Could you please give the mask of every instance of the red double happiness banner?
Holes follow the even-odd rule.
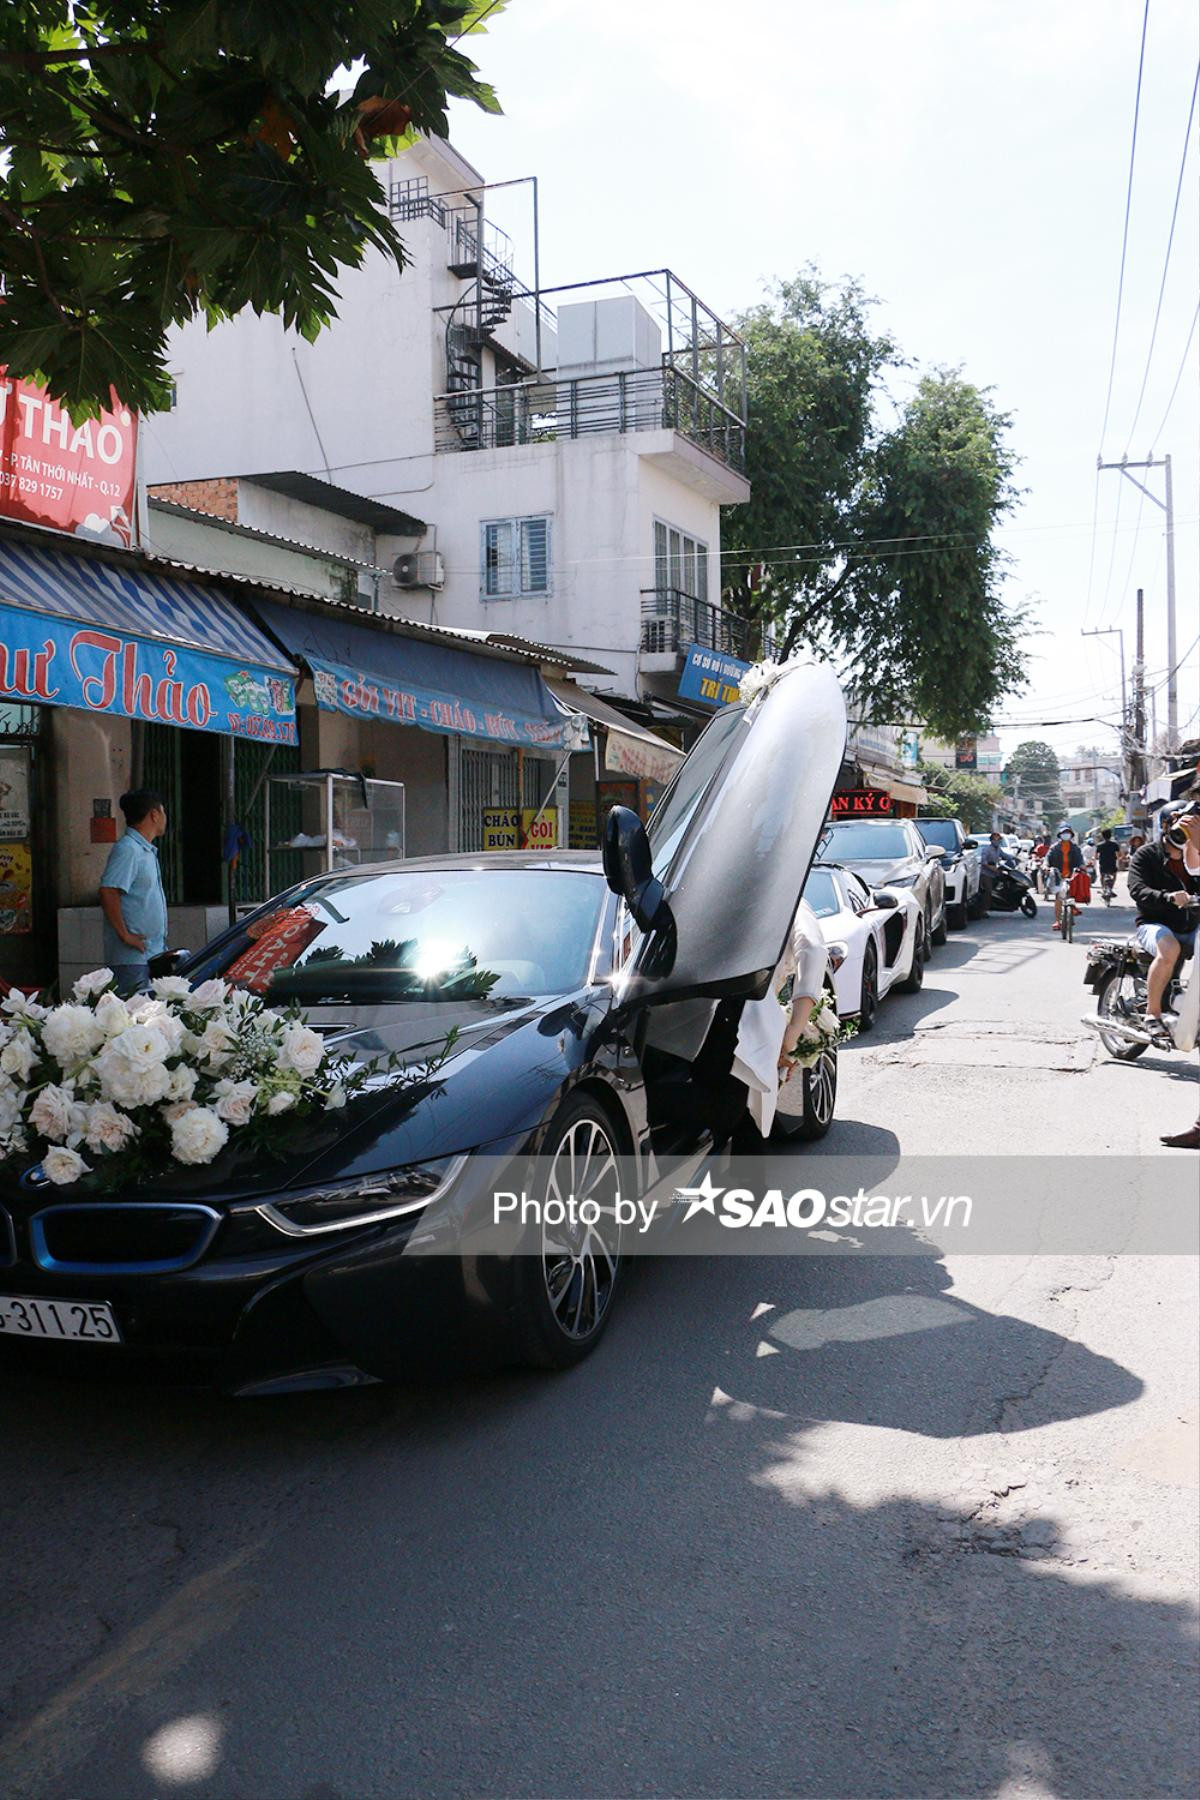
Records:
[[[10,377],[0,368],[0,516],[127,546],[132,542],[137,417],[113,395],[113,406],[98,418],[74,425],[66,411],[41,388]]]

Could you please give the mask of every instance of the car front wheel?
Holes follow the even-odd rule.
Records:
[[[615,1217],[615,1203],[621,1189],[616,1131],[603,1108],[585,1096],[566,1102],[550,1124],[536,1167],[536,1188],[547,1202],[575,1200],[576,1219],[585,1201],[594,1201],[599,1217],[588,1223],[544,1221],[535,1229],[535,1241],[516,1260],[513,1336],[519,1361],[546,1369],[566,1369],[591,1354],[607,1326],[620,1275],[620,1226]]]
[[[931,932],[931,944],[936,947],[940,947],[946,944],[948,935],[946,909],[944,904],[937,924],[933,928]]]
[[[927,956],[924,923],[924,918],[918,920],[911,967],[909,975],[898,985],[901,992],[916,993],[922,988],[924,977],[924,967]]]
[[[878,1007],[878,969],[877,954],[873,943],[867,945],[864,957],[858,1016],[858,1034],[865,1034],[873,1028]]]

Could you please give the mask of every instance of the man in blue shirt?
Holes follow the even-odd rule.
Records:
[[[139,789],[122,794],[119,802],[126,821],[126,832],[109,854],[100,884],[100,902],[104,917],[104,954],[106,964],[115,971],[119,992],[126,996],[146,987],[149,981],[148,961],[166,950],[167,910],[155,840],[167,830],[167,816],[163,796],[151,790]]]

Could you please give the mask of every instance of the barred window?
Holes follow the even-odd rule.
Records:
[[[550,518],[543,516],[487,521],[482,526],[482,556],[481,589],[484,598],[509,598],[548,594],[551,590],[551,545]]]

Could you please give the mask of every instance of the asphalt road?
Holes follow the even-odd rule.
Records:
[[[569,1376],[450,1379],[440,1385],[231,1404],[200,1395],[25,1383],[0,1386],[0,1704],[0,1789],[10,1800],[168,1795],[353,1800],[368,1796],[873,1795],[1175,1796],[1196,1792],[1197,1294],[1191,1261],[1131,1255],[653,1261],[633,1268],[615,1325],[595,1357]],[[1082,1048],[1081,948],[1054,940],[1043,917],[977,923],[935,955],[923,994],[886,1001],[876,1033],[846,1049],[833,1150],[1076,1149],[1159,1154],[1157,1136],[1196,1116],[1195,1059],[1150,1056],[1127,1068]]]

